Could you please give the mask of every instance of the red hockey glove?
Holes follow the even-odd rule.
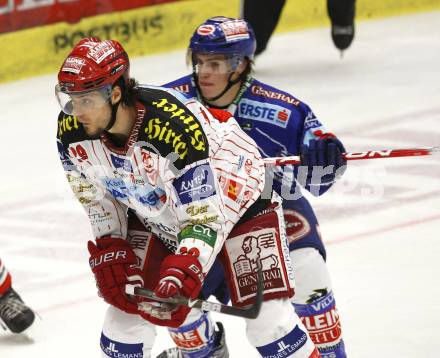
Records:
[[[91,241],[88,242],[88,250],[90,254],[89,264],[94,274],[99,292],[106,302],[128,313],[138,313],[137,303],[124,293],[126,284],[143,286],[142,272],[137,266],[137,259],[132,249],[125,240],[115,238],[107,237],[98,239],[96,244]]]
[[[191,255],[168,255],[163,261],[161,265],[159,282],[155,289],[155,294],[159,297],[167,298],[177,295],[181,295],[190,298],[196,298],[200,291],[204,278],[201,265],[197,258]]]
[[[190,298],[194,298],[198,297],[204,278],[201,265],[195,256],[183,255],[169,255],[163,261],[161,265],[159,281],[154,290],[155,294],[159,297],[168,298],[177,295],[181,295]],[[157,304],[145,302],[140,314],[143,318],[157,325],[172,327],[178,327],[183,323],[191,308],[186,306],[172,306],[165,304]]]

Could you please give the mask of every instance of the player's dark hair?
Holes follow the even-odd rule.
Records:
[[[120,103],[126,106],[134,106],[136,101],[136,92],[135,88],[138,84],[138,82],[133,78],[129,78],[128,81],[124,81],[122,77],[120,77],[113,85],[113,87],[118,86],[121,88],[121,98]]]
[[[242,74],[243,78],[245,78],[250,74],[254,72],[254,61],[246,57],[246,58],[248,62],[246,68]]]

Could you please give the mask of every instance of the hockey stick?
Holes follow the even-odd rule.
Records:
[[[254,304],[244,307],[235,307],[214,302],[197,299],[191,299],[181,296],[176,296],[169,298],[161,298],[156,296],[153,291],[129,285],[126,286],[126,293],[150,299],[155,301],[169,303],[177,305],[184,305],[192,308],[196,308],[205,311],[209,311],[221,313],[233,316],[251,319],[257,318],[260,311],[263,300],[263,280],[261,271],[259,268],[257,278],[257,290]]]
[[[378,150],[374,150],[362,152],[351,152],[343,153],[345,160],[351,160],[378,159],[385,158],[405,157],[416,156],[425,156],[434,154],[440,152],[440,147],[438,146],[436,147],[421,148],[407,149],[396,149]],[[301,164],[301,160],[300,156],[288,156],[284,157],[280,157],[264,158],[265,165],[283,166],[286,165],[296,165]]]

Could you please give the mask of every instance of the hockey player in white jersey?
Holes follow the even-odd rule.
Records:
[[[146,287],[163,299],[178,295],[194,299],[198,297],[206,275],[217,256],[225,263],[227,279],[233,305],[242,306],[253,302],[256,290],[255,277],[259,266],[269,265],[272,274],[264,278],[264,303],[257,319],[247,319],[247,338],[264,358],[280,354],[286,357],[320,357],[318,352],[289,301],[294,291],[292,274],[279,198],[275,195],[263,195],[265,168],[255,142],[241,130],[233,118],[217,119],[201,104],[170,89],[139,85],[129,75],[129,58],[117,41],[88,38],[77,43],[59,70],[56,96],[62,110],[58,118],[58,150],[70,185],[88,214],[95,238],[88,242],[90,263],[100,294],[110,305],[105,318],[101,339],[102,357],[150,357],[156,325],[179,328],[185,333],[178,336],[188,348],[189,358],[193,347],[198,357],[228,356],[226,347],[214,353],[213,328],[205,313],[183,306],[163,305],[156,301],[145,301],[126,294],[126,285]],[[220,332],[214,340],[223,339]]]

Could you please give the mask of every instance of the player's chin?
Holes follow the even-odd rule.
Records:
[[[209,100],[213,99],[219,94],[214,91],[214,90],[210,88],[210,89],[205,90],[201,89],[202,96],[206,99]]]
[[[92,128],[85,126],[84,125],[84,129],[86,134],[89,139],[99,139],[101,135],[104,131],[104,129],[100,128]]]
[[[214,93],[213,86],[204,85],[200,85],[200,89],[203,96],[206,97],[213,97],[213,91]]]

